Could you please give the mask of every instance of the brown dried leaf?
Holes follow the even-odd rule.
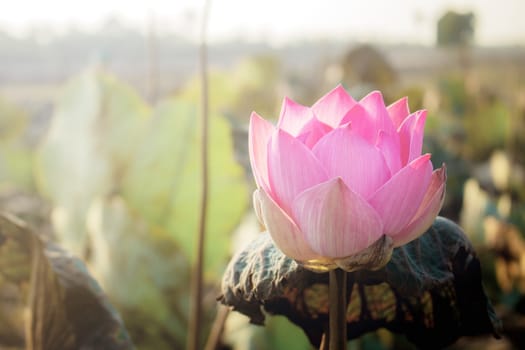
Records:
[[[394,250],[391,260],[385,267],[376,271],[363,270],[348,273],[348,300],[347,319],[349,340],[382,327],[403,334],[416,345],[423,348],[438,348],[453,343],[459,336],[491,333],[497,336],[500,324],[481,284],[481,271],[479,262],[470,244],[461,229],[451,221],[438,217],[431,228],[417,240]],[[223,278],[221,302],[248,316],[253,323],[260,324],[264,322],[263,310],[270,313],[283,315],[304,329],[313,345],[318,346],[327,321],[328,305],[328,275],[315,273],[307,270],[282,254],[274,245],[268,234],[263,234],[231,260]]]
[[[24,303],[20,305],[27,304],[29,311],[25,324],[25,335],[17,346],[25,345],[26,349],[43,350],[61,349],[65,350],[84,349],[133,349],[132,344],[117,312],[109,303],[98,284],[89,274],[83,262],[52,243],[43,240],[29,229],[24,223],[11,216],[0,214],[0,289],[16,286],[22,292]]]

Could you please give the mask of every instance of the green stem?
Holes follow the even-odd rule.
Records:
[[[347,324],[346,320],[347,298],[347,273],[340,269],[336,269],[329,272],[329,350],[342,350],[346,349],[347,339]]]
[[[202,169],[202,189],[199,228],[197,246],[197,255],[192,276],[191,310],[189,320],[188,331],[187,350],[197,350],[201,349],[200,342],[202,324],[202,308],[203,284],[204,254],[205,238],[207,218],[208,194],[209,177],[208,168],[208,125],[209,121],[208,108],[208,73],[206,33],[210,3],[211,0],[205,0],[203,13],[200,44],[200,50],[201,86],[202,93],[201,97],[202,111],[201,133],[202,143],[201,157]]]

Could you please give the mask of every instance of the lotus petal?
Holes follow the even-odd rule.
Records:
[[[333,129],[326,124],[321,122],[314,116],[307,124],[303,126],[303,127],[297,136],[297,139],[301,140],[305,145],[311,149],[321,138]]]
[[[417,238],[431,226],[442,207],[444,201],[446,189],[446,167],[444,163],[441,168],[437,169],[433,172],[430,184],[419,208],[409,225],[400,232],[394,235],[393,236],[395,247],[401,246]]]
[[[260,209],[260,214],[266,227],[277,247],[286,255],[292,258],[300,261],[317,260],[324,260],[309,247],[305,239],[303,234],[295,223],[275,202],[275,201],[262,190],[256,190],[254,193],[254,202],[257,202]]]
[[[394,127],[397,129],[402,123],[410,113],[409,111],[408,98],[404,97],[389,105],[387,108],[390,117],[394,124]]]
[[[277,126],[279,128],[284,130],[293,136],[297,136],[301,130],[314,116],[312,109],[297,103],[287,97],[285,97],[282,104],[281,112]]]
[[[401,161],[403,166],[409,163],[413,160],[421,155],[423,143],[424,130],[427,113],[427,110],[420,110],[408,116],[398,129],[400,143]]]
[[[377,91],[373,91],[359,101],[359,104],[365,108],[368,112],[370,116],[374,119],[375,123],[376,130],[378,131],[382,130],[391,135],[395,133],[396,129],[392,120],[390,117],[385,105],[381,92]]]
[[[357,102],[351,97],[341,85],[338,86],[322,97],[312,106],[312,110],[319,120],[334,128],[338,126],[345,115]]]
[[[318,142],[312,150],[319,161],[325,168],[327,173],[330,178],[341,177],[349,188],[363,197],[367,198],[371,195],[390,178],[391,174],[387,164],[380,150],[373,145],[371,145],[358,134],[354,132],[351,125],[347,125],[338,128],[329,133]]]
[[[249,132],[249,151],[251,167],[253,171],[256,183],[260,187],[268,191],[269,189],[268,167],[267,162],[268,157],[267,152],[269,140],[272,134],[275,129],[273,125],[260,117],[257,113],[253,112],[250,119]]]
[[[366,248],[376,241],[383,234],[383,229],[379,215],[362,197],[349,189],[341,178],[335,178],[311,188],[300,194],[293,203],[293,211],[296,221],[313,251],[322,256],[335,257],[346,257]]]
[[[342,120],[340,125],[352,124],[352,129],[365,139],[372,145],[376,144],[377,141],[378,131],[376,127],[374,119],[370,116],[368,112],[364,107],[357,103],[353,108],[349,110]]]
[[[372,195],[368,202],[376,209],[382,220],[384,226],[385,234],[390,235],[394,235],[403,229],[410,221],[420,206],[424,196],[428,188],[432,174],[432,165],[430,161],[430,155],[426,154],[421,156],[402,169]]]
[[[397,133],[392,135],[387,133],[383,131],[380,131],[377,138],[377,146],[381,151],[387,163],[391,173],[394,174],[398,172],[402,168],[402,163],[400,155],[399,137]]]
[[[391,258],[394,246],[392,238],[388,236],[384,235],[367,248],[349,256],[344,258],[335,259],[335,264],[342,269],[348,272],[365,269],[368,270],[376,270],[385,266]]]
[[[278,129],[272,136],[268,146],[268,168],[271,193],[272,197],[281,208],[287,213],[291,214],[291,204],[296,196],[304,190],[317,184],[325,181],[329,178],[322,166],[312,153],[309,148],[301,142],[284,131]]]

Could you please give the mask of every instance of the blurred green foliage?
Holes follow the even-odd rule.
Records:
[[[122,194],[136,213],[140,213],[153,227],[170,233],[181,247],[182,252],[194,261],[195,234],[198,230],[201,184],[201,167],[200,156],[202,147],[199,132],[200,119],[196,115],[196,106],[188,101],[173,99],[159,104],[145,135],[146,140],[135,155],[133,164],[123,182]],[[248,193],[241,167],[235,163],[229,126],[224,118],[212,114],[210,120],[209,174],[210,178],[208,210],[208,218],[205,267],[209,278],[220,276],[223,266],[227,262],[230,251],[229,237],[247,206]]]
[[[28,191],[34,189],[34,183],[32,173],[32,157],[31,159],[32,148],[26,134],[29,118],[24,112],[4,99],[0,98],[0,188],[4,187],[12,187]]]
[[[465,152],[467,156],[472,159],[478,161],[488,158],[494,149],[504,149],[509,139],[510,133],[510,111],[502,101],[493,96],[485,96],[481,95],[474,105],[472,109],[466,117],[464,123],[465,131],[467,139],[465,143]]]
[[[235,313],[230,316],[226,325],[226,332],[224,342],[234,349],[250,349],[257,350],[276,349],[299,350],[305,350],[314,349],[301,329],[293,324],[283,316],[271,316],[267,317],[264,327],[257,326],[249,323],[247,317],[239,313]]]
[[[233,71],[210,71],[209,82],[210,89],[209,102],[211,108],[226,115],[235,125],[247,123],[252,110],[267,118],[277,118],[283,96],[279,92],[282,83],[281,68],[279,62],[275,57],[262,55],[240,61]],[[198,100],[200,92],[200,81],[196,76],[181,93],[181,97],[185,99]]]
[[[189,92],[168,98],[152,109],[134,91],[113,77],[96,70],[89,70],[68,82],[58,100],[50,129],[36,156],[36,171],[39,189],[53,204],[51,218],[56,236],[66,248],[87,260],[114,303],[119,306],[136,344],[142,348],[167,349],[183,346],[185,341],[189,298],[190,272],[194,260],[201,196],[201,140],[199,134],[198,101]],[[213,107],[210,118],[209,176],[210,184],[205,269],[206,284],[212,286],[219,278],[230,254],[230,235],[247,208],[248,194],[244,172],[234,159],[230,125]],[[213,312],[214,300],[207,300],[207,324]]]

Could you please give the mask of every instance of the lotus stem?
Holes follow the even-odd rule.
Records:
[[[202,108],[201,115],[202,119],[201,124],[202,154],[201,153],[202,171],[202,189],[200,215],[196,257],[196,261],[192,277],[192,293],[191,308],[188,331],[187,350],[201,350],[200,343],[202,323],[203,268],[204,270],[204,248],[207,218],[208,192],[209,179],[208,166],[208,125],[209,121],[208,104],[208,75],[206,33],[210,3],[211,0],[205,0],[203,12],[200,43],[201,94],[201,100]]]
[[[347,324],[346,320],[347,300],[347,273],[341,269],[330,270],[329,275],[329,350],[342,350],[346,349],[347,339]]]

